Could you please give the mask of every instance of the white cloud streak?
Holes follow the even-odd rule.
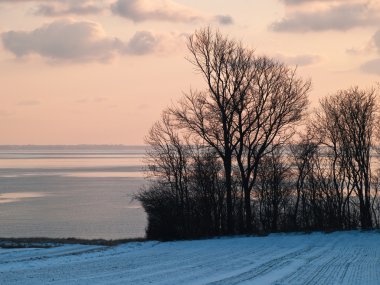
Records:
[[[279,0],[282,2],[287,5],[298,5],[314,3],[318,2],[321,3],[326,3],[343,2],[354,2],[351,0]]]
[[[216,15],[211,17],[189,7],[177,3],[171,0],[117,0],[111,7],[112,13],[131,20],[135,22],[152,21],[180,22],[183,23],[194,23],[208,21],[215,21],[220,24],[227,25],[234,23],[232,17],[228,15]]]
[[[155,53],[164,53],[170,50],[173,42],[176,42],[175,46],[182,42],[182,35],[156,35],[147,31],[141,31],[136,33],[129,41],[125,41],[107,36],[102,28],[99,24],[87,21],[58,20],[51,23],[30,31],[9,31],[2,34],[1,37],[4,47],[18,58],[23,58],[32,55],[38,55],[51,61],[56,62],[84,62],[93,61],[106,62],[116,55],[143,55]]]
[[[108,7],[104,1],[76,0],[76,1],[72,0],[59,0],[61,1],[54,0],[56,1],[51,1],[41,4],[37,6],[34,12],[38,15],[51,16],[74,15],[81,15],[96,14],[100,13]]]
[[[361,70],[367,73],[378,74],[380,75],[380,58],[376,58],[369,61],[368,61],[361,66]],[[380,29],[376,31],[371,40],[370,44],[372,47],[372,48],[376,50],[379,55],[380,55]]]
[[[317,55],[306,54],[291,56],[287,56],[279,54],[280,55],[278,55],[274,57],[281,61],[286,63],[286,64],[298,66],[307,66],[315,64],[321,61],[321,58]]]
[[[44,57],[56,60],[80,60],[84,61],[99,60],[103,61],[109,59],[115,51],[119,41],[116,39],[107,38],[102,29],[97,23],[91,22],[78,22],[70,20],[59,20],[43,26],[31,31],[10,31],[2,34],[3,44],[5,48],[13,53],[18,57],[23,57],[32,54],[38,54]]]
[[[41,104],[41,102],[37,100],[22,100],[24,101],[20,101],[16,104],[19,106],[28,106],[26,107],[32,106],[36,106]]]
[[[380,58],[376,58],[378,59],[375,59],[368,61],[361,66],[361,70],[366,73],[372,74],[376,74],[380,75]]]
[[[202,14],[194,10],[170,0],[119,0],[112,5],[112,11],[116,14],[122,17],[128,18],[136,22],[139,22],[149,20],[163,21],[182,22],[194,22],[201,21],[204,17]]]
[[[0,4],[3,3],[8,5],[15,4],[20,4],[29,2],[31,3],[35,3],[36,5],[32,10],[34,14],[38,15],[47,16],[77,15],[98,14],[108,9],[109,9],[112,0],[0,0]]]
[[[376,26],[376,25],[380,24],[380,13],[378,7],[368,2],[363,3],[348,1],[343,3],[332,5],[330,4],[323,9],[313,10],[297,10],[292,12],[281,20],[272,24],[271,29],[277,32],[316,32],[332,30],[345,31],[358,27]],[[296,1],[299,2],[307,2],[305,1]]]

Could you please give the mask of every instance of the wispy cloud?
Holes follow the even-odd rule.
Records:
[[[106,97],[96,97],[92,100],[96,103],[100,103],[108,100],[107,99]]]
[[[97,14],[107,9],[107,5],[106,1],[81,0],[53,0],[51,1],[46,1],[46,3],[39,4],[35,9],[34,13],[39,15],[50,16],[75,15],[80,15]]]
[[[36,4],[32,9],[32,14],[51,17],[71,15],[81,15],[98,14],[106,11],[110,11],[116,15],[129,19],[135,22],[152,21],[183,22],[183,23],[214,22],[223,25],[229,25],[234,23],[233,18],[229,15],[209,15],[185,5],[177,3],[175,0],[0,0],[0,4],[2,3],[13,4],[30,2]]]
[[[229,25],[234,23],[234,22],[233,18],[229,15],[216,15],[214,18],[216,21],[217,22],[223,25]]]
[[[7,117],[12,115],[12,113],[8,110],[6,110],[0,109],[0,117]]]
[[[231,16],[227,15],[223,15],[209,16],[196,10],[181,4],[175,2],[171,0],[119,0],[111,6],[112,13],[131,20],[135,22],[152,21],[161,21],[174,22],[191,23],[205,21],[215,21],[221,24],[232,24],[233,20]]]
[[[375,59],[368,61],[361,66],[360,68],[363,72],[373,74],[379,74],[380,76],[380,58],[376,58],[378,59]]]
[[[322,3],[326,3],[343,2],[353,2],[356,0],[279,0],[282,2],[287,5],[293,5],[308,4],[317,2]]]
[[[314,10],[293,10],[281,20],[272,24],[271,29],[277,32],[315,32],[331,30],[344,31],[358,27],[375,26],[380,24],[379,10],[377,6],[367,2],[347,1],[338,1],[339,5],[333,0],[334,6],[330,3],[322,9]],[[307,1],[292,1],[288,0],[287,3],[311,3]]]
[[[137,55],[144,55],[153,53],[164,54],[177,51],[178,50],[185,47],[185,43],[186,35],[173,33],[167,34],[155,34],[149,31],[137,31],[134,35],[123,47],[123,52],[128,54]]]
[[[14,4],[16,3],[31,2],[46,2],[50,0],[48,0],[0,0],[0,3],[10,3]],[[51,1],[55,1],[53,0],[51,0]]]
[[[379,53],[380,53],[380,30],[377,30],[373,36],[371,41]]]
[[[369,61],[368,61],[361,66],[361,70],[367,73],[380,74],[380,58],[376,58]],[[380,29],[375,32],[375,33],[372,37],[369,45],[368,45],[380,55]]]
[[[1,35],[3,46],[17,57],[20,58],[35,54],[55,62],[78,62],[95,61],[106,62],[117,54],[126,55],[143,55],[151,53],[162,53],[168,51],[172,51],[172,47],[177,45],[183,41],[183,36],[174,34],[164,35],[156,35],[147,31],[139,31],[128,41],[123,41],[118,38],[107,36],[103,29],[97,22],[66,20],[58,20],[51,23],[30,31],[10,31],[6,32]]]
[[[33,106],[40,105],[41,102],[37,100],[24,100],[17,102],[17,105],[20,106]]]
[[[128,18],[136,22],[151,20],[163,21],[184,22],[194,22],[202,20],[204,17],[201,13],[186,6],[182,5],[170,0],[119,0],[112,5],[112,11],[116,14],[123,17]]]
[[[50,16],[75,15],[80,15],[97,14],[106,10],[108,10],[113,0],[0,0],[0,4],[2,3],[10,5],[13,4],[20,4],[28,2],[35,3],[35,5],[32,9],[32,13],[37,15]]]
[[[119,40],[115,38],[110,38],[105,35],[103,30],[99,24],[93,22],[83,21],[79,22],[71,20],[59,20],[30,31],[10,31],[2,34],[2,39],[4,47],[13,53],[18,57],[23,57],[32,54],[38,54],[49,59],[58,60],[88,61],[95,60],[104,61],[112,57],[118,46]]]
[[[147,54],[153,52],[156,48],[158,44],[159,40],[150,32],[146,31],[140,31],[135,34],[126,45],[125,50],[128,53],[139,55]]]
[[[274,57],[281,61],[287,63],[285,64],[300,66],[307,66],[315,64],[321,61],[321,60],[320,56],[316,55],[306,54],[291,56],[284,55],[280,54],[279,54]]]

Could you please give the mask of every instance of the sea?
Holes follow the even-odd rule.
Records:
[[[134,197],[147,183],[144,171],[145,146],[103,145],[48,146],[9,146],[0,146],[0,237],[46,237],[55,238],[116,239],[145,237],[146,215],[142,207]]]

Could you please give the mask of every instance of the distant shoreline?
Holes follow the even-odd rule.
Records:
[[[0,237],[0,248],[6,249],[19,248],[49,248],[67,244],[95,245],[104,246],[114,246],[127,243],[134,242],[143,242],[148,240],[145,238],[131,238],[110,240],[104,239],[92,239],[70,238],[50,238],[42,237],[20,238],[4,238]]]
[[[6,249],[17,248],[48,248],[71,244],[89,245],[108,246],[117,246],[117,245],[135,242],[144,242],[151,241],[144,237],[136,238],[114,239],[106,239],[64,238],[31,237],[23,238],[8,238],[0,237],[0,248]],[[344,232],[348,233],[351,232],[371,232],[380,234],[380,230],[377,229],[369,230],[354,229],[352,230],[317,231],[305,231],[267,233],[240,235],[207,236],[196,239],[189,239],[167,240],[165,241],[184,241],[201,240],[248,237],[266,237],[272,234],[287,235],[287,234],[304,235],[309,235],[315,233],[320,233],[328,235],[333,233]]]
[[[17,145],[5,144],[0,144],[0,150],[39,150],[44,149],[44,150],[48,149],[55,150],[67,150],[76,149],[74,150],[81,149],[87,150],[98,149],[117,149],[115,150],[124,149],[144,149],[148,147],[148,145],[135,145],[113,144],[85,144],[63,145],[45,145],[23,144]]]

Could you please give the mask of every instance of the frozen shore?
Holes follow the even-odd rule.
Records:
[[[0,249],[0,284],[203,284],[363,284],[380,284],[380,233],[376,231],[366,232],[347,232],[300,234],[273,234],[266,237],[239,237],[204,240],[168,242],[133,242],[112,246],[87,245],[69,244],[44,248],[22,248]]]

